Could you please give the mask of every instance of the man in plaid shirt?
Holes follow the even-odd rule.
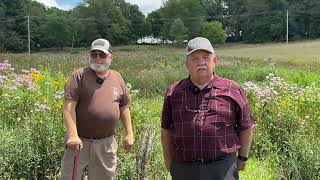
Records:
[[[168,87],[164,99],[161,128],[162,126],[161,137],[165,164],[172,176],[173,180],[226,180],[239,179],[238,170],[244,170],[246,160],[249,155],[249,151],[252,138],[252,133],[254,122],[245,93],[235,82],[218,76],[215,72],[215,66],[217,62],[217,57],[209,40],[202,37],[198,37],[189,41],[186,50],[186,59],[185,64],[189,72],[189,77],[175,83]]]

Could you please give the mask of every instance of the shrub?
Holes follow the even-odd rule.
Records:
[[[320,172],[319,163],[315,160],[320,158],[318,154],[312,152],[318,152],[319,148],[314,148],[320,145],[320,141],[312,141],[312,147],[309,138],[318,139],[319,135],[318,129],[320,128],[319,117],[320,102],[319,87],[315,84],[304,88],[296,85],[286,83],[281,77],[277,77],[273,74],[266,76],[265,86],[262,88],[251,82],[247,82],[244,87],[247,91],[253,113],[256,120],[256,132],[253,143],[253,151],[255,156],[259,159],[263,159],[271,155],[276,155],[279,166],[284,176],[290,179],[306,179],[304,177],[318,177]],[[309,160],[308,173],[305,172],[302,160]],[[309,147],[311,151],[304,151],[302,154],[302,149],[307,150]],[[310,160],[311,153],[314,160]]]

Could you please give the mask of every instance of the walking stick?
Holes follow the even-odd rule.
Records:
[[[80,144],[79,146],[79,150],[74,158],[73,167],[73,169],[72,180],[76,180],[77,178],[78,163],[79,159],[80,149]]]

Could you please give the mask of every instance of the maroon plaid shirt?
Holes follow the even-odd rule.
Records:
[[[173,144],[174,150],[173,155],[173,159],[177,161],[188,161],[204,159],[205,160],[213,160],[224,156],[228,153],[236,152],[241,147],[239,137],[240,132],[248,128],[253,126],[254,121],[249,108],[247,99],[242,89],[234,82],[214,75],[214,77],[206,88],[197,93],[194,92],[195,85],[188,78],[175,83],[168,88],[165,95],[162,116],[162,122],[161,127],[165,129],[170,129],[172,133]]]

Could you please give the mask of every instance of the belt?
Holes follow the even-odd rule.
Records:
[[[104,139],[109,137],[114,136],[114,134],[110,134],[112,135],[108,135],[103,137],[87,137],[80,136],[78,137],[86,139],[91,140],[99,140]]]
[[[184,161],[181,162],[183,163],[188,163],[203,164],[208,164],[213,162],[220,161],[225,159],[229,156],[235,153],[229,153],[231,154],[227,154],[224,156],[218,157],[214,159],[209,159],[203,158],[195,159]]]
[[[201,159],[196,159],[198,160],[187,161],[185,162],[192,163],[206,164],[209,164],[213,162],[215,160]]]
[[[185,161],[188,162],[193,163],[208,164],[216,161],[220,161],[225,159],[225,157],[219,157],[215,159],[204,159],[204,158],[192,160],[190,161]]]

